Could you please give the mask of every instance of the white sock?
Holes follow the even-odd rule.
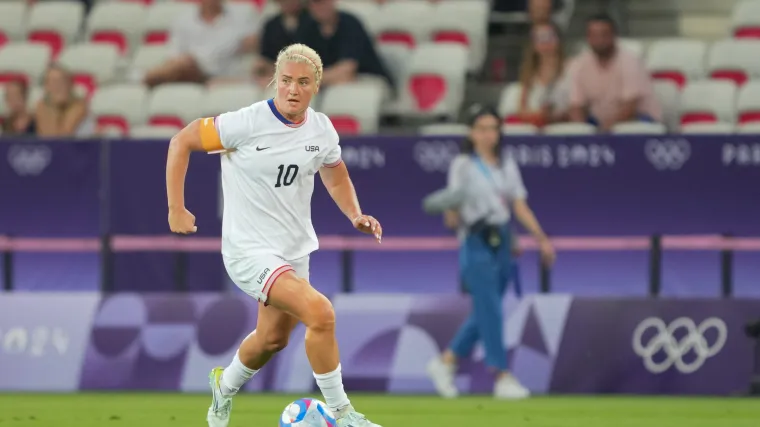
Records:
[[[330,410],[334,412],[351,404],[342,384],[341,365],[339,364],[335,371],[324,374],[314,374],[317,383],[325,399],[325,402]]]
[[[228,367],[224,369],[220,383],[220,387],[223,394],[227,396],[236,394],[242,386],[256,374],[259,370],[254,370],[247,367],[240,361],[237,351],[232,361]]]

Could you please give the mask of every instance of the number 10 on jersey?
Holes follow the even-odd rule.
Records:
[[[275,187],[289,186],[292,184],[296,177],[299,169],[297,165],[288,165],[287,167],[284,165],[279,165],[277,170],[279,170]]]

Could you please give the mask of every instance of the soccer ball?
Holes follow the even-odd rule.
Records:
[[[337,423],[333,414],[324,403],[318,400],[310,398],[302,398],[289,404],[282,413],[279,425],[281,427],[336,427]]]

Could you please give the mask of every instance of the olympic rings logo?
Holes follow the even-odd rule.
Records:
[[[651,317],[642,321],[633,332],[632,345],[636,354],[643,358],[644,365],[649,372],[656,374],[662,373],[674,366],[680,373],[687,374],[695,372],[705,364],[706,360],[720,352],[726,344],[727,338],[727,326],[722,319],[715,317],[708,318],[697,326],[692,319],[684,317],[676,319],[667,326],[662,319]],[[704,333],[713,328],[717,334],[714,343],[709,344]],[[643,344],[643,335],[652,328],[656,331],[656,335]],[[660,352],[664,352],[667,358],[657,363],[653,357]],[[689,363],[684,361],[684,355],[694,352],[695,359]],[[680,329],[684,329],[686,333],[680,340],[676,339],[674,333]]]
[[[678,170],[682,168],[690,158],[691,152],[691,148],[689,143],[686,139],[680,138],[678,139],[667,139],[661,140],[655,139],[651,139],[647,141],[644,148],[645,154],[650,163],[658,170]]]

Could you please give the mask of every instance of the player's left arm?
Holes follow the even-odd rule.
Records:
[[[363,214],[360,207],[356,191],[345,164],[340,158],[340,148],[337,144],[330,152],[325,160],[320,170],[320,177],[328,192],[339,208],[343,213],[352,223],[355,228],[360,231],[367,234],[373,234],[379,243],[382,237],[382,227],[378,221],[372,216]]]

